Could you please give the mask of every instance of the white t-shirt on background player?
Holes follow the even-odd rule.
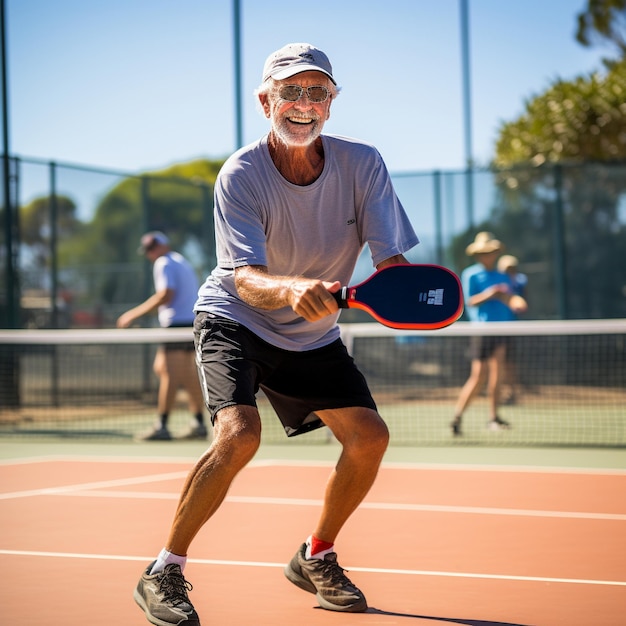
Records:
[[[171,251],[155,259],[153,266],[153,279],[156,292],[170,288],[173,292],[173,299],[168,303],[158,307],[158,318],[160,326],[164,327],[179,326],[192,326],[194,318],[194,305],[197,299],[199,283],[195,271],[186,259],[179,252]]]

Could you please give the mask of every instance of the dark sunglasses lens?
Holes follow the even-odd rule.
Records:
[[[307,92],[309,100],[316,103],[324,102],[328,96],[328,91],[326,87],[320,86],[313,86],[308,88]]]
[[[294,102],[300,99],[304,90],[301,86],[295,85],[287,85],[280,88],[279,93],[279,97],[285,101]],[[329,92],[327,88],[323,86],[313,86],[306,88],[308,98],[311,102],[318,103],[324,102],[328,98]]]
[[[295,85],[288,85],[282,87],[279,92],[280,98],[287,101],[294,102],[298,100],[302,94],[302,87]]]

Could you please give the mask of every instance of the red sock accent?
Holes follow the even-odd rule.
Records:
[[[331,549],[334,545],[334,543],[324,541],[320,540],[314,536],[312,536],[311,541],[311,557],[318,553],[327,550]]]

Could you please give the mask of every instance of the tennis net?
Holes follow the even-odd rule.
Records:
[[[375,323],[342,324],[343,339],[368,380],[381,413],[391,428],[391,445],[589,446],[626,447],[626,320],[588,320],[582,321],[521,321],[510,323],[474,324],[461,321],[448,328],[429,332],[392,330]],[[192,339],[191,329],[109,329],[99,330],[0,331],[0,438],[30,438],[37,437],[130,439],[155,423],[158,380],[152,371],[152,360],[159,344]],[[452,438],[450,428],[455,402],[470,370],[468,349],[472,335],[510,336],[510,361],[514,387],[503,386],[502,418],[512,423],[512,430],[493,432],[487,429],[488,408],[486,395],[478,394],[464,415],[464,437]],[[267,400],[260,393],[258,401],[263,423],[263,442],[327,443],[330,439],[325,428],[288,441]],[[190,419],[182,390],[170,422],[173,430],[186,430]]]

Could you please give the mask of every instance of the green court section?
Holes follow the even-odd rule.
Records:
[[[582,448],[516,448],[451,446],[447,447],[422,447],[392,446],[387,453],[383,462],[440,465],[506,466],[626,470],[626,450]],[[166,462],[173,459],[189,460],[190,466],[206,449],[208,442],[135,442],[113,443],[30,441],[0,442],[0,460],[51,457],[92,457],[95,461],[99,457],[159,458]],[[339,457],[340,447],[334,440],[324,444],[310,445],[299,445],[288,443],[284,445],[262,445],[254,461],[275,460],[287,460],[333,462]]]

